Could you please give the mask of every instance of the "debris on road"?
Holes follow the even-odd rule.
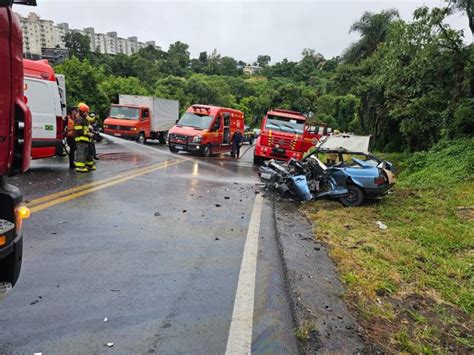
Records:
[[[106,316],[104,319],[104,322],[107,322],[108,320],[108,318]]]
[[[215,207],[221,207],[221,205],[219,204],[215,204]]]
[[[155,211],[154,216],[158,217],[162,215],[161,214],[160,212],[156,212]]]
[[[215,238],[216,241],[220,240],[220,238],[216,237]]]
[[[40,302],[39,301],[38,299],[36,300],[34,300],[34,301],[30,303],[30,305],[34,305]]]
[[[384,230],[386,230],[388,228],[387,225],[386,225],[380,221],[377,221],[376,224],[379,228],[379,229]]]
[[[112,342],[110,342],[106,344],[108,348],[109,347],[110,348],[114,346],[114,343]]]
[[[224,199],[229,200],[231,198],[229,196],[225,196]]]

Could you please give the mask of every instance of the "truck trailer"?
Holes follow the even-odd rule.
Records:
[[[108,118],[104,122],[104,132],[111,135],[135,140],[139,143],[145,143],[147,139],[157,139],[161,144],[166,144],[166,136],[169,129],[174,126],[179,117],[179,102],[176,100],[172,100],[148,96],[124,95],[119,95],[119,104],[112,104]]]

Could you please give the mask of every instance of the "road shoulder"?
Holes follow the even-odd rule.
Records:
[[[339,279],[336,268],[328,255],[328,251],[325,244],[315,240],[313,236],[311,223],[299,212],[296,204],[275,200],[274,204],[275,222],[280,250],[288,286],[291,306],[295,320],[296,327],[295,333],[300,341],[300,350],[304,353],[327,353],[350,354],[364,352],[364,344],[360,334],[360,328],[356,321],[347,308],[342,298],[344,289]]]

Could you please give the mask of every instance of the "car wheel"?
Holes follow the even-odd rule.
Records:
[[[159,143],[165,145],[166,145],[167,141],[166,143],[166,139],[165,135],[161,134],[160,134],[158,138]]]
[[[254,155],[254,160],[253,158],[254,164],[259,165],[261,165],[263,162],[263,158],[259,156]]]
[[[211,148],[212,147],[208,144],[203,147],[201,155],[204,157],[209,157],[212,153]]]
[[[137,140],[137,142],[140,144],[144,144],[146,142],[146,138],[144,133],[142,132],[138,135]]]
[[[347,207],[356,207],[362,204],[364,197],[363,192],[359,187],[355,185],[349,184],[347,187],[349,192],[347,196],[343,197],[340,198],[340,200],[343,205]]]

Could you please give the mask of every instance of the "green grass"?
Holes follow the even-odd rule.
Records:
[[[455,144],[442,143],[429,152],[416,154],[412,156],[391,154],[388,158],[393,161],[400,170],[398,182],[393,193],[380,202],[369,203],[357,208],[344,208],[336,201],[318,201],[305,205],[304,210],[314,222],[315,237],[329,244],[331,256],[336,263],[342,280],[346,285],[345,298],[351,308],[358,314],[360,322],[367,330],[367,340],[390,352],[406,351],[412,353],[442,353],[454,348],[458,353],[466,353],[474,350],[472,314],[474,310],[474,222],[474,183],[473,177],[474,157],[473,139],[460,141]],[[388,230],[380,230],[375,223],[380,220],[388,226]]]

